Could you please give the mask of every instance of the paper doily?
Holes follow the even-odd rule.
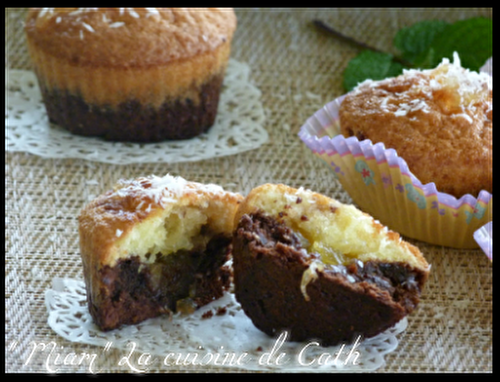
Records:
[[[263,125],[265,119],[263,106],[260,101],[261,92],[249,82],[250,69],[248,65],[231,59],[228,65],[220,98],[216,122],[208,132],[200,136],[187,140],[145,144],[108,142],[101,139],[74,135],[57,126],[49,123],[36,78],[34,72],[22,70],[6,70],[5,97],[5,151],[21,151],[49,158],[80,158],[95,161],[116,164],[159,162],[187,162],[235,154],[257,148],[268,140],[268,134]]]
[[[332,347],[322,347],[314,342],[293,342],[283,341],[286,337],[271,338],[257,329],[243,311],[232,293],[227,293],[221,298],[201,308],[191,315],[175,314],[171,317],[165,316],[148,320],[136,325],[128,326],[108,332],[102,332],[94,324],[87,307],[85,284],[80,280],[54,278],[52,288],[46,291],[45,300],[49,315],[48,324],[57,334],[70,341],[96,345],[107,349],[111,347],[126,350],[128,355],[133,348],[136,355],[147,353],[151,355],[152,366],[166,371],[177,369],[191,370],[201,366],[211,366],[250,370],[273,371],[363,371],[376,370],[385,363],[384,356],[394,351],[398,345],[397,335],[405,330],[407,326],[406,317],[392,328],[375,337],[358,342]],[[123,364],[124,370],[130,369],[135,372],[148,372],[148,367],[129,364]]]

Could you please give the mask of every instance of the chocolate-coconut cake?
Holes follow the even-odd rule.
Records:
[[[239,194],[228,192],[216,185],[206,185],[167,175],[163,177],[153,176],[118,182],[114,189],[103,194],[84,207],[79,217],[80,246],[87,292],[89,310],[96,324],[103,330],[111,330],[126,324],[134,324],[162,314],[180,311],[189,313],[221,296],[230,285],[232,269],[226,264],[230,257],[234,216],[236,209],[242,198]]]
[[[268,184],[253,189],[236,211],[233,245],[233,258],[235,294],[245,312],[259,329],[272,337],[286,330],[291,341],[317,340],[324,346],[353,341],[357,336],[372,337],[391,327],[416,308],[423,287],[431,268],[417,248],[401,240],[399,234],[390,231],[368,215],[350,205],[346,205],[312,191]]]
[[[49,120],[74,134],[99,137],[113,141],[152,142],[193,138],[207,131],[215,123],[223,80],[230,53],[232,37],[236,27],[236,17],[232,9],[214,8],[30,8],[25,23],[26,37],[34,72],[37,76]]]

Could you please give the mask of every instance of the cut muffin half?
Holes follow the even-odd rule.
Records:
[[[401,240],[399,234],[390,231],[368,215],[350,205],[346,205],[320,194],[302,188],[296,189],[283,185],[266,184],[252,190],[239,207],[235,217],[235,231],[233,241],[233,260],[236,297],[257,328],[271,336],[287,331],[292,341],[315,339],[325,346],[354,340],[356,336],[371,337],[391,327],[415,309],[431,268],[417,248]]]
[[[96,324],[103,330],[110,330],[125,324],[134,324],[166,312],[191,311],[221,296],[230,285],[232,269],[224,264],[230,259],[234,216],[237,207],[242,198],[239,194],[228,192],[216,185],[208,185],[187,181],[183,178],[167,175],[163,177],[153,176],[121,181],[110,191],[98,197],[83,209],[79,218],[80,246],[90,312]]]

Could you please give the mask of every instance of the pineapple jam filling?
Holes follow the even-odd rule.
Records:
[[[250,240],[254,241],[259,251],[266,253],[270,251],[276,251],[276,256],[282,256],[282,252],[298,253],[308,264],[302,275],[299,286],[302,294],[306,301],[310,300],[307,290],[308,285],[318,279],[321,273],[342,279],[347,284],[366,282],[373,284],[386,291],[397,301],[403,301],[406,306],[416,306],[415,292],[419,290],[419,285],[422,274],[416,269],[401,261],[387,262],[375,257],[362,261],[364,254],[356,255],[352,252],[345,254],[329,247],[324,243],[319,242],[324,237],[311,235],[310,232],[299,231],[296,226],[292,228],[282,220],[260,211],[249,215],[244,215],[240,222]],[[291,258],[297,256],[292,254]]]
[[[312,235],[308,232],[301,232],[299,228],[292,229],[292,230],[299,240],[302,248],[306,250],[309,253],[314,253],[320,255],[321,262],[325,264],[334,265],[346,265],[353,261],[352,260],[357,258],[355,254],[349,253],[342,253],[329,246],[326,246],[322,240],[321,236],[316,236]]]
[[[300,282],[300,289],[305,299],[309,300],[306,287],[318,278],[320,273],[334,275],[341,278],[347,283],[370,282],[387,291],[394,296],[405,296],[408,291],[418,288],[419,273],[417,264],[415,259],[400,249],[399,244],[402,239],[390,240],[395,234],[353,206],[343,205],[332,199],[330,204],[319,203],[315,196],[300,188],[295,194],[272,194],[268,197],[253,201],[256,212],[243,219],[248,221],[247,230],[251,232],[252,239],[263,251],[285,245],[292,251],[299,252],[309,266],[303,273]]]
[[[391,240],[379,233],[388,233],[388,228],[379,224],[375,224],[371,216],[363,213],[351,205],[344,205],[332,199],[330,204],[320,203],[316,196],[301,188],[292,194],[282,194],[270,192],[269,197],[260,199],[254,201],[254,207],[272,217],[289,228],[299,240],[302,248],[309,253],[315,253],[319,254],[323,263],[331,265],[347,265],[355,260],[363,262],[374,260],[385,262],[407,261],[412,265],[417,265],[415,259],[402,252],[398,245],[401,239]]]
[[[189,313],[195,310],[198,305],[195,301],[203,287],[202,276],[206,274],[216,275],[219,269],[228,260],[231,237],[226,234],[216,232],[211,225],[206,211],[202,208],[196,207],[184,206],[179,208],[175,207],[166,215],[160,215],[155,219],[150,219],[145,224],[139,225],[119,243],[118,252],[128,254],[125,258],[134,259],[138,264],[137,272],[142,274],[147,281],[148,288],[154,293],[156,297],[168,310]]]

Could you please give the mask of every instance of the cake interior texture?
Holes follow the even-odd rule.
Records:
[[[205,132],[215,123],[223,77],[218,74],[205,83],[200,85],[184,98],[167,98],[159,106],[142,102],[133,98],[115,105],[111,104],[95,104],[87,102],[79,93],[74,94],[66,90],[52,89],[40,82],[42,94],[50,122],[63,126],[72,133],[84,136],[94,136],[113,141],[148,142],[158,142],[164,140],[175,140],[188,139],[199,135]],[[195,96],[189,97],[194,92]]]
[[[380,224],[373,224],[374,219],[351,205],[346,205],[327,198],[316,199],[317,195],[306,190],[300,189],[293,192],[283,193],[271,189],[265,191],[266,195],[251,200],[253,209],[262,211],[282,222],[294,232],[300,240],[301,246],[308,252],[320,253],[322,262],[334,265],[345,264],[355,259],[362,261],[374,260],[389,262],[407,261],[414,265],[418,264],[418,258],[408,251],[406,245],[402,249],[400,235],[390,231]]]
[[[190,313],[199,307],[219,298],[230,285],[232,270],[225,264],[231,256],[231,235],[221,231],[211,213],[221,207],[206,204],[198,206],[177,206],[164,210],[134,226],[121,240],[117,240],[114,259],[98,269],[94,282],[88,283],[89,309],[97,325],[103,330],[110,330],[125,324],[135,324],[145,319],[172,312]]]
[[[269,335],[274,336],[285,330],[290,333],[290,339],[298,341],[317,339],[325,346],[353,340],[356,336],[371,337],[389,328],[415,309],[419,301],[421,291],[428,275],[428,264],[417,256],[382,226],[373,223],[372,218],[351,206],[341,205],[337,202],[325,203],[299,191],[293,194],[267,192],[266,196],[252,200],[245,213],[239,216],[239,222],[235,232],[233,255],[234,261],[235,293],[243,308],[257,327]]]

